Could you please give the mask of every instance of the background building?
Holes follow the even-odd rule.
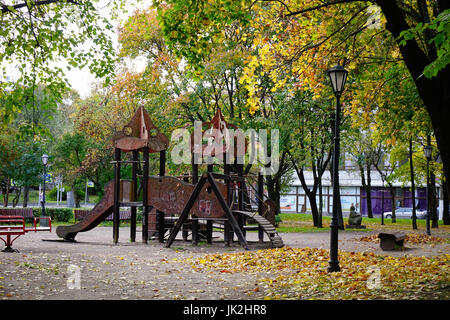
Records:
[[[348,214],[351,205],[353,204],[357,211],[367,217],[367,210],[366,193],[361,183],[361,178],[359,174],[356,170],[340,170],[339,175],[341,202],[342,210],[344,215]],[[305,213],[310,212],[311,208],[307,197],[298,177],[294,173],[294,178],[288,192],[281,196],[280,203],[281,212],[288,213]],[[374,216],[381,216],[382,211],[386,212],[392,210],[391,194],[389,188],[383,186],[383,182],[378,171],[371,171],[371,184],[372,188],[371,195],[372,208]],[[333,196],[331,180],[329,171],[326,171],[322,179],[322,187],[323,215],[331,215],[332,210]],[[412,195],[410,189],[410,185],[405,185],[400,182],[393,183],[395,190],[395,201],[396,207],[412,207]],[[426,188],[421,186],[416,186],[415,196],[416,208],[426,210]],[[442,206],[441,187],[437,186],[439,219],[442,219],[442,210],[439,210]],[[313,187],[313,178],[311,172],[305,172],[306,185]],[[319,197],[317,193],[316,201],[319,206]]]

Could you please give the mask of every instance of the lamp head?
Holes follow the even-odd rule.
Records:
[[[432,147],[429,145],[428,145],[424,147],[424,154],[428,161],[429,160],[431,159],[432,150]]]
[[[341,66],[340,65],[336,65],[336,66],[328,70],[327,72],[329,76],[333,91],[334,92],[336,96],[340,96],[343,93],[346,82],[348,71]]]
[[[43,156],[41,157],[43,165],[46,166],[48,162],[48,156],[47,154],[43,154],[45,155],[41,155]]]

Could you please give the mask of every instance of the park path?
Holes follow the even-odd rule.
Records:
[[[57,240],[56,233],[29,233],[14,242],[14,247],[20,250],[20,253],[0,253],[0,299],[56,299],[79,300],[122,299],[213,299],[262,299],[266,293],[258,287],[258,278],[271,276],[266,274],[221,273],[217,271],[205,272],[198,272],[189,264],[177,262],[176,260],[201,257],[207,254],[216,253],[244,252],[237,242],[230,247],[225,247],[218,237],[212,245],[202,244],[195,246],[179,240],[175,241],[171,248],[166,248],[155,241],[151,241],[146,245],[140,242],[132,243],[128,241],[129,227],[120,227],[120,239],[117,245],[112,244],[112,227],[98,227],[92,231],[78,234],[76,243],[53,241],[42,241],[42,239]],[[384,253],[376,243],[357,241],[363,236],[367,236],[368,232],[340,232],[339,249],[347,251],[366,251],[397,256],[406,255],[426,256],[450,253],[449,244],[415,247],[409,246],[403,251]],[[286,246],[293,247],[329,248],[329,232],[316,232],[312,233],[280,233]],[[248,238],[256,241],[250,245],[253,250],[267,248],[271,246],[256,244],[257,233],[249,233]],[[80,278],[79,289],[76,282],[71,282],[79,271]]]

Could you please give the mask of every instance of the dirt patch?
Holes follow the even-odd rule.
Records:
[[[211,246],[204,243],[194,246],[177,238],[170,249],[155,241],[144,244],[140,241],[133,243],[129,243],[129,227],[120,228],[120,241],[116,246],[112,242],[112,227],[99,227],[91,231],[78,234],[75,243],[43,240],[58,240],[56,233],[29,233],[14,242],[14,246],[20,253],[0,253],[0,299],[65,299],[69,300],[112,299],[227,299],[262,299],[266,293],[258,288],[258,279],[269,276],[266,274],[224,273],[213,271],[209,273],[198,273],[192,266],[178,262],[177,260],[200,257],[212,253],[242,252],[243,248],[235,241],[231,247],[224,246],[220,233],[215,234],[214,242]],[[449,253],[449,243],[443,243],[432,246],[427,245],[411,246],[402,251],[390,252],[383,252],[376,243],[356,241],[368,233],[348,232],[340,232],[339,237],[339,250],[360,252],[369,251],[376,254],[397,256],[408,255],[428,256]],[[280,234],[286,246],[293,247],[329,248],[329,232],[315,232],[313,233],[290,233]],[[257,244],[257,233],[248,233],[251,250],[270,248],[269,244]]]

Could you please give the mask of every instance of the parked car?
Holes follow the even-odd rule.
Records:
[[[396,218],[412,218],[412,208],[400,207],[396,208],[395,212]],[[426,210],[416,209],[416,215],[417,219],[426,219]],[[384,212],[384,218],[387,219],[391,219],[392,217],[392,211],[388,211],[390,212]]]

